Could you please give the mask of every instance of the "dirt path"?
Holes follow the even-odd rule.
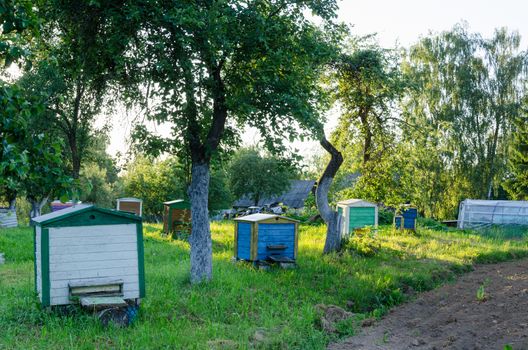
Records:
[[[328,350],[363,349],[496,349],[504,350],[506,344],[510,344],[514,350],[528,349],[528,259],[492,265],[479,265],[474,271],[460,277],[456,283],[443,286],[435,290],[421,294],[415,301],[397,307],[385,317],[371,327],[364,328],[358,336],[349,338],[340,343],[331,344]],[[483,283],[486,300],[478,301],[477,291]]]

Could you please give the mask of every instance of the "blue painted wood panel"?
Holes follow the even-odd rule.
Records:
[[[237,258],[242,259],[249,260],[250,258],[251,233],[251,228],[252,224],[240,222],[238,225],[237,253]]]
[[[402,218],[400,217],[396,217],[394,218],[395,222],[395,228],[397,229],[401,229],[401,223],[402,219],[401,221]]]
[[[415,208],[410,208],[405,210],[402,214],[404,218],[404,228],[407,229],[415,229],[415,220],[417,217],[417,209]]]
[[[295,230],[295,225],[292,223],[282,223],[280,224],[259,224],[258,235],[258,249],[257,258],[260,260],[265,260],[271,255],[285,256],[294,260]],[[269,245],[284,245],[288,247],[284,250],[271,250],[266,247]]]

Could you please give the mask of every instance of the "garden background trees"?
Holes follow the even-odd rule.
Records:
[[[415,86],[403,105],[405,120],[402,130],[403,143],[410,163],[408,167],[416,189],[413,194],[413,202],[421,208],[425,215],[440,218],[454,217],[459,201],[465,198],[493,198],[493,188],[497,189],[504,180],[513,123],[521,111],[521,102],[526,76],[526,53],[519,50],[519,33],[509,33],[504,29],[497,30],[491,39],[484,39],[476,34],[469,33],[466,27],[459,25],[451,31],[425,38],[411,48],[403,66],[404,71]]]
[[[232,193],[235,198],[241,198],[246,196],[252,200],[256,207],[261,199],[276,196],[278,196],[289,189],[292,176],[288,168],[282,165],[277,158],[270,156],[263,156],[255,149],[241,149],[231,160],[228,171],[229,175],[229,185]]]
[[[284,151],[284,139],[292,140],[302,134],[310,135],[302,130],[321,126],[321,90],[318,81],[322,65],[333,52],[329,38],[330,31],[325,33],[305,18],[305,12],[311,12],[325,22],[333,19],[337,6],[334,0],[314,1],[285,1],[279,2],[251,1],[244,4],[234,1],[207,1],[196,3],[182,3],[143,1],[130,10],[131,19],[141,22],[130,55],[135,72],[130,74],[141,82],[148,82],[136,90],[148,94],[141,99],[151,99],[147,117],[159,123],[169,123],[172,133],[169,138],[151,134],[146,127],[137,129],[136,139],[142,141],[155,152],[163,151],[180,157],[189,156],[191,160],[191,183],[188,191],[192,205],[191,266],[191,279],[192,283],[210,279],[212,275],[212,249],[208,218],[208,196],[211,161],[223,150],[237,143],[239,135],[245,125],[256,127],[264,137],[264,146],[275,151]]]

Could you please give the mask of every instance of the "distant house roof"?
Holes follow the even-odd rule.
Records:
[[[290,180],[290,189],[286,192],[279,196],[261,199],[258,203],[258,206],[270,205],[276,203],[282,203],[291,208],[300,208],[304,207],[304,203],[311,191],[315,183],[315,180]],[[246,207],[253,206],[254,202],[246,196],[245,196],[234,202],[234,207]]]

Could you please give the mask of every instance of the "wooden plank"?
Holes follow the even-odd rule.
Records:
[[[259,224],[260,223],[256,222],[252,224],[251,244],[250,259],[254,261],[257,260],[258,256],[258,234]]]
[[[99,297],[84,297],[80,298],[80,303],[83,307],[87,307],[92,308],[101,309],[113,307],[124,307],[128,305],[122,297],[112,296],[101,296]]]
[[[81,253],[102,253],[126,251],[135,250],[137,242],[133,242],[119,243],[113,243],[109,244],[105,242],[100,242],[93,244],[86,245],[66,246],[68,247],[55,245],[50,247],[50,255],[67,255]]]
[[[62,272],[75,271],[88,270],[110,268],[126,267],[136,265],[137,263],[137,258],[128,259],[107,261],[94,261],[82,262],[60,263],[54,263],[50,264],[50,270],[54,272]]]
[[[70,296],[67,292],[66,293],[59,295],[55,295],[51,297],[50,301],[50,305],[63,305],[72,304],[72,300],[70,300]],[[126,300],[131,300],[135,299],[140,298],[140,293],[138,288],[134,289],[136,290],[125,290],[123,295],[122,298]]]
[[[113,285],[92,286],[80,287],[70,288],[70,295],[75,296],[85,295],[90,294],[121,294],[122,288],[122,284],[115,284]]]
[[[102,243],[101,241],[96,241],[92,238],[88,237],[79,237],[77,238],[72,238],[64,239],[52,240],[53,242],[51,246],[54,247],[78,247],[76,246],[82,247],[92,245],[96,245]],[[114,237],[109,237],[105,239],[104,243],[109,244],[117,244],[136,243],[136,238],[127,236],[116,236]]]
[[[58,227],[50,229],[51,233],[55,239],[81,238],[85,237],[89,237],[93,239],[99,238],[104,239],[111,237],[120,236],[127,236],[136,237],[135,232],[131,231],[131,227],[135,227],[135,225],[112,225],[108,226],[88,226],[66,227]]]
[[[72,281],[69,283],[69,287],[72,288],[86,287],[91,286],[89,287],[97,286],[118,285],[122,285],[124,280],[120,279],[98,279],[96,280],[84,280]]]
[[[137,273],[137,261],[135,264],[125,267],[119,267],[117,268],[111,267],[103,269],[97,269],[73,271],[66,271],[58,272],[52,271],[50,277],[52,281],[64,280],[83,280],[93,278],[97,278],[101,277],[106,278],[111,278],[115,279],[123,275],[132,275]]]
[[[50,263],[63,263],[80,262],[103,261],[111,261],[125,259],[137,259],[137,250],[130,250],[128,251],[115,252],[105,253],[83,253],[68,255],[54,255],[50,256]]]
[[[139,287],[139,285],[135,284],[137,285],[130,286],[130,285],[123,289],[121,293],[112,293],[112,295],[116,295],[121,296],[127,299],[132,298],[130,299],[140,298]],[[69,288],[63,288],[59,289],[52,289],[51,298],[67,298],[68,300],[72,297],[68,289]]]

